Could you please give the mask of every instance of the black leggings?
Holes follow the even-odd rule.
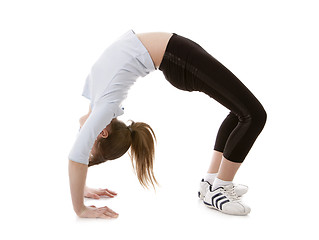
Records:
[[[163,73],[166,79],[174,86],[179,89],[187,91],[200,91],[210,96],[230,110],[230,112],[221,125],[217,135],[214,150],[222,152],[224,157],[233,162],[242,163],[264,126],[266,121],[267,115],[262,105],[244,84],[230,71],[217,60],[203,49],[200,45],[189,39],[174,33],[169,41],[162,61],[159,68]]]

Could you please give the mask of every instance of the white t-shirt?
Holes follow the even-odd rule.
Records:
[[[80,130],[77,136],[74,144],[69,154],[69,159],[76,162],[88,165],[90,152],[99,133],[110,123],[112,119],[124,114],[121,104],[123,100],[127,97],[128,91],[135,82],[138,77],[143,77],[156,69],[149,53],[140,40],[138,39],[133,30],[129,30],[108,47],[103,53],[92,67],[90,73],[86,79],[82,95],[91,100],[91,106],[92,112]]]

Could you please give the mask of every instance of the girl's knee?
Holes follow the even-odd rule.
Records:
[[[261,105],[257,108],[255,108],[248,113],[239,117],[239,121],[243,124],[247,124],[247,126],[252,127],[255,129],[258,129],[259,133],[263,128],[267,120],[267,114],[264,108]]]
[[[263,107],[261,105],[256,111],[255,110],[253,115],[252,113],[252,120],[256,128],[261,132],[265,125],[267,120],[267,113]]]
[[[263,107],[261,105],[261,107],[258,112],[258,119],[260,123],[260,124],[262,127],[263,128],[267,120],[267,113]]]

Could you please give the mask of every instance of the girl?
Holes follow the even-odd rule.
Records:
[[[69,170],[70,188],[74,210],[79,217],[115,218],[119,215],[107,207],[98,208],[84,205],[83,197],[98,198],[103,195],[113,197],[117,194],[107,189],[91,189],[85,186],[87,171],[88,167],[121,157],[131,147],[131,159],[135,167],[138,179],[143,186],[158,184],[153,173],[154,145],[155,135],[152,129],[148,124],[140,122],[133,122],[128,126],[116,118],[124,113],[120,104],[126,97],[129,89],[138,77],[143,77],[157,69],[161,70],[166,78],[171,84],[179,89],[187,91],[201,91],[217,101],[230,110],[229,114],[222,123],[216,138],[212,160],[206,176],[200,183],[199,196],[206,206],[228,214],[239,215],[247,215],[251,209],[241,201],[241,196],[247,192],[247,187],[243,185],[234,185],[232,181],[237,171],[263,128],[266,121],[266,113],[263,107],[256,98],[235,75],[208,53],[199,45],[191,40],[174,33],[166,33],[160,32],[136,34],[133,30],[129,30],[107,48],[93,66],[86,80],[82,95],[91,100],[88,113],[80,119],[81,128],[74,144],[69,154]]]

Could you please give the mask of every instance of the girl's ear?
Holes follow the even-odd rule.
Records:
[[[106,129],[105,127],[101,132],[102,133],[100,133],[103,138],[107,138],[109,134],[107,130]]]

